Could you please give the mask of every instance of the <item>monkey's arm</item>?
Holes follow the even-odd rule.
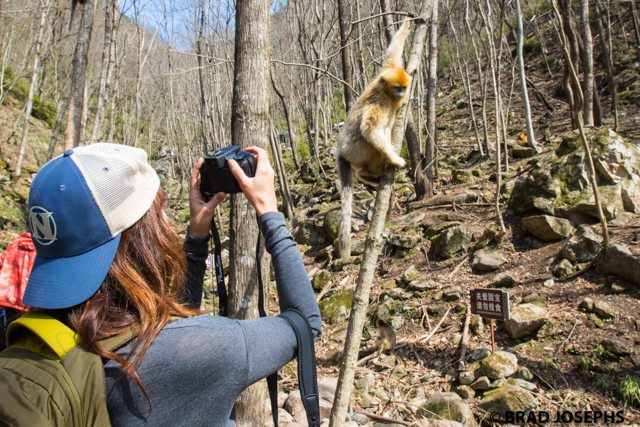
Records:
[[[399,168],[405,167],[406,161],[401,157],[396,155],[390,139],[391,131],[387,125],[388,121],[385,116],[385,112],[380,108],[370,107],[364,113],[360,129],[363,136],[375,149],[379,151],[388,159],[390,163]]]

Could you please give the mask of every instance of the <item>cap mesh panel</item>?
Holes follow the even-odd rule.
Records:
[[[159,179],[156,173],[147,162],[147,155],[143,150],[128,146],[99,143],[75,149],[72,158],[82,173],[98,205],[113,236],[125,230],[135,223],[147,212],[154,200],[159,187]]]

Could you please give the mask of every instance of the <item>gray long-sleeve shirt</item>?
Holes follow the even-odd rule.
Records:
[[[180,320],[166,325],[153,342],[137,372],[151,400],[151,410],[140,388],[128,376],[123,375],[118,379],[120,365],[111,360],[105,364],[108,409],[113,426],[235,426],[230,417],[235,400],[247,386],[273,373],[293,359],[296,349],[296,339],[293,331],[286,321],[278,317],[269,317],[252,320],[234,320],[222,317],[204,315]],[[317,338],[321,328],[320,313],[300,254],[291,235],[285,228],[284,216],[280,213],[265,213],[257,220],[265,239],[266,248],[272,256],[281,311],[294,307],[306,315]],[[206,243],[199,245],[186,241],[185,248],[188,253],[206,256]],[[132,342],[116,352],[124,357],[130,350]],[[195,295],[193,288],[187,294]]]

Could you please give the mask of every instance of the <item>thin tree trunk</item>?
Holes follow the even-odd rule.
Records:
[[[528,94],[523,55],[523,42],[524,34],[523,36],[522,16],[520,8],[520,0],[515,0],[516,5],[517,23],[517,55],[523,101],[525,112],[525,116],[527,139],[528,144],[537,152],[539,152],[535,139],[532,122],[530,104]]]
[[[348,44],[348,21],[347,11],[345,5],[345,0],[337,0],[338,6],[339,23],[340,31],[340,40],[342,64],[344,87],[344,91],[346,114],[350,111],[354,102],[353,94],[349,86],[353,86],[351,59],[351,50]]]
[[[37,38],[32,70],[31,82],[24,115],[24,124],[21,139],[14,180],[19,180],[26,147],[29,128],[29,120],[31,116],[33,101],[38,79],[40,54],[42,47],[42,41],[44,33],[44,29],[49,11],[51,1],[47,0],[45,4],[41,4],[42,9],[39,30]]]
[[[433,0],[431,18],[429,26],[429,39],[428,78],[426,102],[427,103],[426,122],[426,149],[424,155],[425,160],[423,165],[419,168],[418,173],[424,173],[426,181],[428,181],[423,198],[427,198],[433,196],[433,172],[434,164],[437,163],[435,150],[436,144],[436,102],[437,80],[438,40],[438,12],[439,0]]]
[[[297,149],[294,136],[294,130],[292,125],[290,112],[283,95],[281,91],[276,83],[275,78],[272,72],[270,75],[273,88],[282,103],[287,123],[288,133],[294,164],[297,170],[301,168],[298,160]]]
[[[383,172],[376,196],[373,215],[367,236],[363,258],[359,274],[356,280],[356,288],[352,301],[352,309],[350,314],[346,340],[342,359],[340,363],[340,371],[335,398],[330,417],[330,427],[340,427],[344,425],[347,409],[354,385],[355,369],[369,300],[369,296],[379,251],[382,243],[381,235],[385,224],[385,218],[389,208],[389,203],[394,180],[395,168],[388,164]],[[432,0],[426,0],[421,4],[420,18],[417,22],[415,29],[409,63],[407,67],[409,74],[414,75],[417,68],[421,61],[427,30],[426,23],[431,15]],[[406,105],[398,109],[392,136],[392,143],[398,153],[406,130],[405,120],[410,109]],[[412,93],[406,98],[411,99]],[[411,84],[412,89],[416,86]]]
[[[603,236],[603,246],[606,248],[609,244],[609,234],[606,219],[603,212],[596,180],[596,174],[590,149],[582,124],[582,120],[579,113],[577,117],[579,121],[578,127],[587,159],[589,170],[589,178],[594,196],[596,206],[596,210],[601,224]],[[578,89],[578,103],[577,108],[579,112],[583,102],[578,75],[571,61],[569,51],[567,47],[568,43],[562,30],[563,24],[560,14],[554,0],[549,0],[552,6],[561,29],[560,33],[562,35],[560,40],[564,51],[565,57],[569,59],[569,64],[571,76],[574,84]]]
[[[270,65],[269,2],[262,0],[244,0],[236,5],[235,58],[231,121],[232,129],[232,143],[242,148],[256,146],[266,150],[269,144],[269,75]],[[254,210],[241,193],[231,196],[231,233],[229,277],[229,317],[236,319],[249,319],[258,317],[257,305],[258,297],[257,277],[261,274],[265,279],[265,292],[268,297],[268,265],[262,260],[258,260],[255,251],[259,232],[257,222],[252,219],[256,215]],[[248,387],[236,400],[236,423],[238,427],[261,426],[265,424],[264,415],[265,389],[263,380]],[[259,250],[264,255],[264,239]]]
[[[61,127],[64,122],[69,104],[69,96],[63,96],[63,101],[59,108],[60,108],[52,134],[52,135],[47,153],[46,162],[50,161],[53,157],[55,148]]]
[[[583,109],[584,123],[587,125],[594,125],[593,108],[593,85],[594,79],[593,56],[593,45],[589,19],[589,0],[580,0],[582,32],[582,36],[584,48],[584,54],[582,55],[583,83],[582,81],[584,104]]]
[[[420,150],[420,142],[416,134],[413,113],[407,114],[406,138],[410,159],[410,174],[414,181],[415,195],[415,200],[423,200],[433,195],[432,172],[432,167],[425,167],[431,163],[433,159],[425,159]]]
[[[562,27],[568,43],[568,50],[571,56],[565,58],[565,70],[563,78],[563,82],[569,103],[570,108],[572,129],[576,129],[580,120],[579,119],[582,109],[576,107],[577,101],[581,94],[576,94],[577,88],[571,78],[571,74],[569,62],[576,67],[576,73],[579,74],[579,49],[577,36],[571,18],[572,8],[571,4],[572,0],[560,0],[560,6],[563,20]]]
[[[84,104],[84,99],[85,83],[87,76],[88,53],[91,39],[94,11],[94,0],[85,0],[84,6],[82,6],[83,13],[79,28],[77,41],[74,55],[72,76],[71,99],[68,114],[64,146],[66,151],[79,145],[81,137],[80,131]]]
[[[115,25],[113,25],[113,15],[115,15],[118,0],[113,0],[106,3],[105,12],[105,24],[101,71],[99,84],[96,103],[96,112],[94,118],[92,133],[89,140],[89,144],[97,142],[101,135],[102,131],[102,126],[105,114],[105,107],[104,103],[106,95],[107,76],[108,76],[112,62],[111,61],[111,46]]]
[[[609,89],[611,96],[611,110],[614,114],[615,121],[614,130],[617,131],[618,123],[618,99],[617,88],[616,86],[610,47],[610,43],[611,35],[609,30],[609,44],[605,38],[603,25],[604,15],[601,9],[597,7],[598,18],[596,20],[598,30],[600,37],[602,50],[605,57],[605,67],[607,72]],[[611,28],[608,24],[607,28]]]

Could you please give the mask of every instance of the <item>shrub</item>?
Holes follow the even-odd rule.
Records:
[[[15,84],[11,90],[10,93],[17,101],[22,102],[26,102],[29,92],[30,86],[28,81],[24,78],[20,78]]]
[[[56,107],[52,102],[48,101],[41,101],[38,96],[34,96],[34,97],[31,115],[36,118],[46,122],[52,129],[55,125],[56,119],[58,111]]]
[[[619,386],[619,390],[622,400],[634,406],[640,406],[640,379],[637,377],[633,377],[628,375],[620,381]]]

